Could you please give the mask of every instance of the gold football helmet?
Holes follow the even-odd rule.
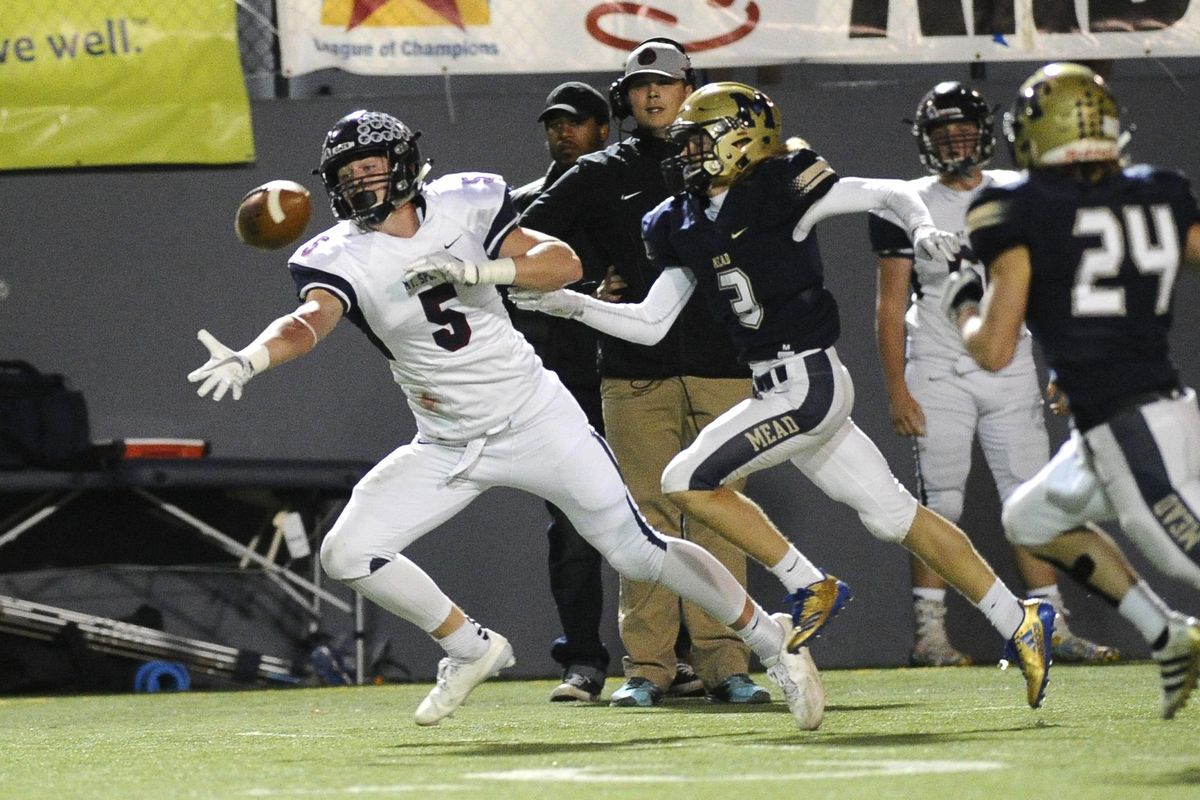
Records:
[[[1118,106],[1104,80],[1089,68],[1076,64],[1059,62],[1048,64],[1036,72],[1023,83],[1011,110],[1004,115],[1003,128],[1017,167],[1027,168],[1119,160],[1122,146]]]
[[[735,82],[718,82],[701,87],[686,99],[676,119],[668,130],[668,137],[681,148],[678,154],[663,161],[663,168],[673,192],[706,193],[710,187],[727,187],[737,180],[756,163],[783,152],[780,112],[768,96],[748,85]]]

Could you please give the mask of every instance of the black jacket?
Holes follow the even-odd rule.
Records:
[[[629,285],[622,298],[629,303],[643,300],[660,271],[649,262],[641,236],[642,217],[669,196],[660,162],[676,150],[668,141],[635,132],[630,138],[583,157],[524,211],[520,225],[571,241],[585,241],[597,252],[605,270],[610,263]],[[722,323],[712,317],[699,294],[693,295],[664,339],[652,347],[600,335],[600,376],[629,379],[653,379],[683,375],[720,378],[749,376],[748,368],[737,363],[730,338]]]
[[[557,373],[564,384],[573,391],[598,391],[599,377],[597,368],[598,332],[579,322],[535,312],[518,309],[504,299],[514,325],[532,345],[546,367]],[[606,265],[600,263],[600,258],[581,237],[563,237],[565,241],[575,249],[583,264],[584,274],[582,279],[569,288],[590,294],[604,276]],[[553,163],[544,176],[511,191],[510,195],[516,209],[521,212],[530,205],[546,187],[552,184],[567,170]]]

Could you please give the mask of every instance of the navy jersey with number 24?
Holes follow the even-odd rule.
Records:
[[[1185,177],[1171,170],[1140,165],[1120,170],[1094,186],[1082,186],[1063,174],[1034,170],[1023,181],[983,192],[972,206],[967,219],[972,249],[986,265],[1007,249],[1021,244],[1028,248],[1032,267],[1025,320],[1042,348],[1057,384],[1069,396],[1073,413],[1083,429],[1097,424],[1133,396],[1178,386],[1178,375],[1167,354],[1173,291],[1189,227],[1198,219],[1197,205]]]

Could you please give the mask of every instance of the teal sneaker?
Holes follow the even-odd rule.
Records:
[[[769,692],[764,688],[754,683],[748,674],[742,673],[729,676],[714,688],[707,696],[710,701],[737,704],[758,704],[769,703],[771,699]]]
[[[789,653],[796,653],[807,640],[818,635],[823,628],[844,606],[853,597],[849,586],[834,576],[826,574],[822,579],[785,596],[785,601],[791,608],[792,629],[786,642],[786,648]]]
[[[663,696],[663,691],[650,680],[640,677],[630,677],[610,695],[610,706],[617,707],[651,707],[661,703]]]

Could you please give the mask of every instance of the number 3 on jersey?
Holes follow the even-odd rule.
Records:
[[[1147,207],[1132,205],[1121,208],[1125,226],[1112,209],[1104,207],[1078,209],[1073,234],[1077,237],[1100,237],[1100,246],[1084,250],[1076,274],[1075,284],[1072,290],[1072,314],[1077,317],[1098,316],[1126,316],[1126,287],[1110,285],[1100,286],[1098,280],[1117,278],[1126,259],[1126,240],[1128,244],[1128,259],[1141,275],[1157,275],[1159,280],[1155,302],[1155,314],[1167,314],[1180,259],[1180,246],[1170,207],[1164,203]],[[1154,224],[1154,237],[1150,236],[1149,221]]]
[[[717,276],[718,284],[722,292],[731,293],[730,303],[733,311],[742,326],[756,330],[761,326],[764,312],[763,308],[756,299],[748,277],[742,270],[734,268],[719,272]]]

